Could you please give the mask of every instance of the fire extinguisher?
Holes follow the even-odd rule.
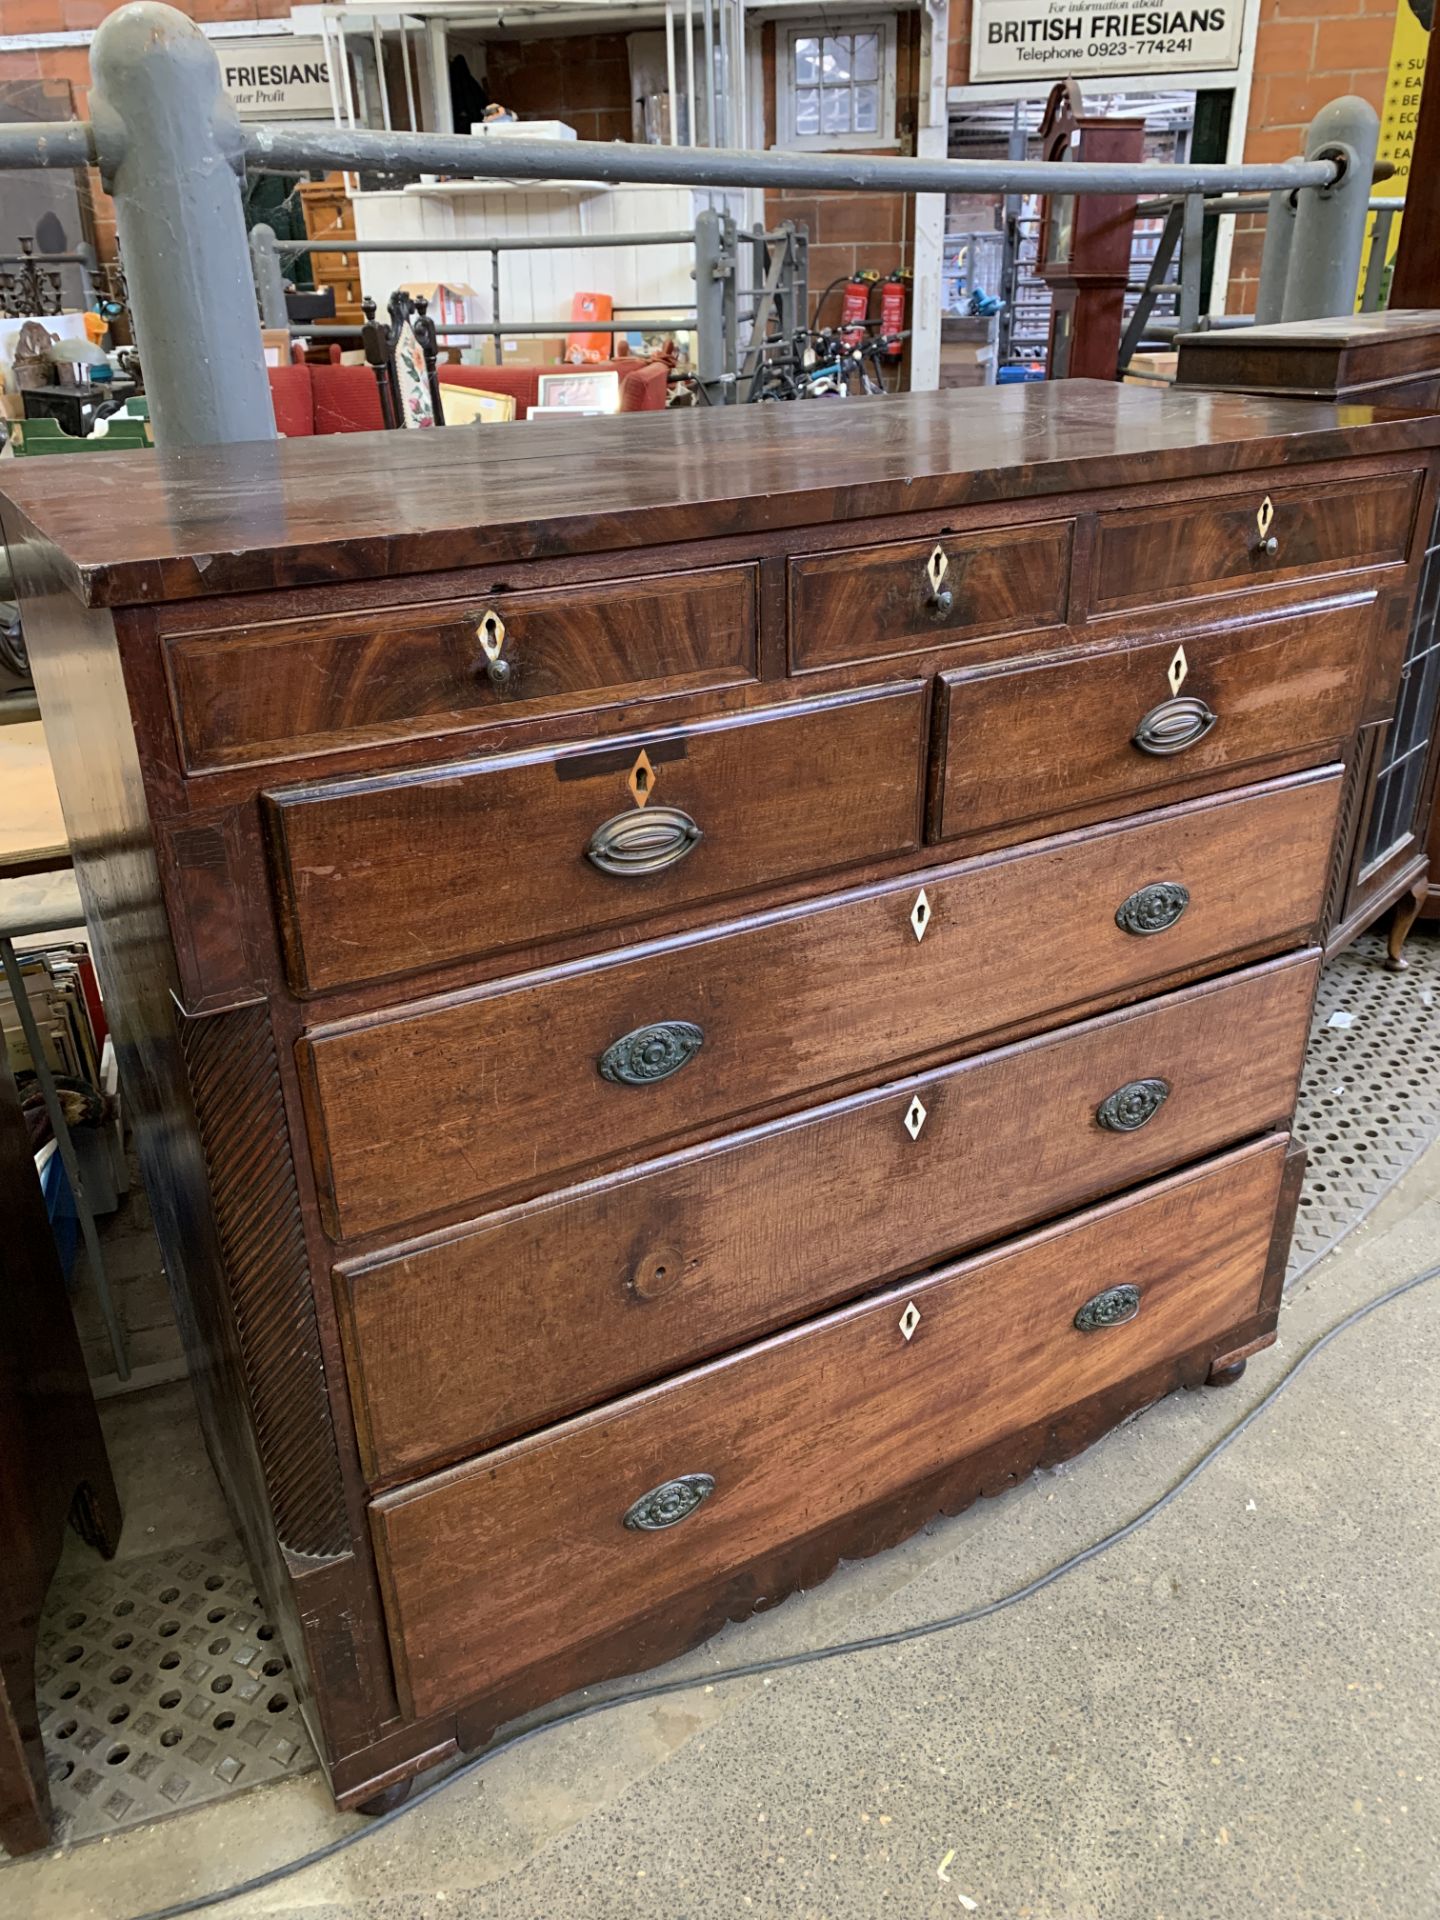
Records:
[[[887,276],[880,287],[880,329],[883,335],[898,336],[906,330],[912,275],[896,268]],[[892,360],[899,359],[903,352],[903,342],[896,337],[885,349],[885,358]]]
[[[859,269],[842,286],[841,309],[841,337],[844,345],[853,346],[860,344],[866,336],[865,324],[869,313],[871,289],[880,276],[872,269]]]

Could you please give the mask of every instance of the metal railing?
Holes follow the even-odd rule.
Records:
[[[1272,165],[1066,163],[952,160],[537,141],[290,125],[244,126],[221,86],[219,61],[208,39],[186,16],[149,0],[109,15],[91,43],[91,121],[0,127],[0,168],[97,166],[115,203],[117,230],[159,446],[269,440],[274,432],[240,193],[245,169],[294,172],[342,168],[486,178],[930,194],[977,192],[1221,194],[1258,192],[1294,197],[1292,268],[1285,279],[1285,312],[1295,318],[1345,311],[1353,304],[1378,134],[1378,117],[1364,102],[1347,98],[1321,111],[1307,132],[1306,157]],[[723,295],[697,266],[696,310]]]

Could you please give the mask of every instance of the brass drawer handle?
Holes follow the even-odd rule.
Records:
[[[1095,1117],[1099,1126],[1108,1131],[1124,1133],[1137,1131],[1152,1119],[1168,1097],[1171,1089],[1167,1081],[1158,1077],[1132,1081],[1112,1092],[1097,1107]]]
[[[1132,737],[1132,744],[1142,752],[1158,757],[1168,757],[1182,752],[1204,738],[1216,724],[1218,717],[1201,698],[1191,696],[1168,699],[1150,710],[1140,721]]]
[[[666,1481],[638,1498],[623,1516],[623,1525],[631,1531],[659,1531],[675,1526],[690,1516],[715,1490],[715,1479],[707,1473],[691,1473]]]
[[[703,1044],[703,1031],[698,1025],[684,1021],[664,1021],[646,1025],[631,1031],[615,1041],[601,1055],[598,1064],[600,1075],[613,1083],[642,1086],[668,1078],[687,1065]]]
[[[600,871],[617,876],[641,876],[659,872],[682,861],[703,837],[702,831],[690,815],[678,808],[653,807],[629,810],[611,817],[596,829],[586,849],[586,857]]]
[[[476,628],[476,636],[481,648],[485,672],[492,685],[500,690],[505,688],[511,676],[512,662],[502,656],[506,635],[504,620],[492,608],[483,614]]]
[[[1278,538],[1270,532],[1275,512],[1271,498],[1267,494],[1256,514],[1257,538],[1254,551],[1273,557],[1278,551]]]
[[[1137,937],[1158,934],[1175,924],[1189,905],[1190,897],[1187,887],[1178,882],[1166,881],[1146,885],[1130,895],[1115,912],[1115,922],[1122,930]]]
[[[1141,1297],[1139,1287],[1127,1283],[1106,1290],[1089,1299],[1075,1314],[1073,1324],[1081,1333],[1089,1333],[1124,1324],[1137,1316]]]
[[[932,614],[938,618],[945,618],[953,608],[954,596],[950,587],[944,584],[951,563],[942,546],[937,544],[926,562],[925,573],[926,602]]]

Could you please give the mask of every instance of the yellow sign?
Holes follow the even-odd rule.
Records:
[[[1375,187],[1377,196],[1404,198],[1408,181],[1430,37],[1413,10],[1412,0],[1398,0],[1381,121],[1378,158],[1394,162],[1395,174]],[[1386,266],[1392,265],[1398,241],[1400,217],[1391,219],[1386,244]],[[1362,289],[1367,279],[1371,246],[1380,217],[1372,215],[1360,280]]]

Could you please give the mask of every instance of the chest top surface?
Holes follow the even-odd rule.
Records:
[[[87,463],[81,486],[68,462],[34,461],[11,465],[0,487],[10,543],[41,542],[59,579],[87,605],[120,606],[365,579],[860,520],[873,516],[1015,501],[1090,488],[1158,483],[1359,455],[1418,451],[1440,442],[1440,419],[1417,413],[1213,392],[1149,391],[1100,382],[1073,381],[812,405],[686,410],[621,418],[534,422],[514,431],[344,435],[216,448],[110,454]]]

